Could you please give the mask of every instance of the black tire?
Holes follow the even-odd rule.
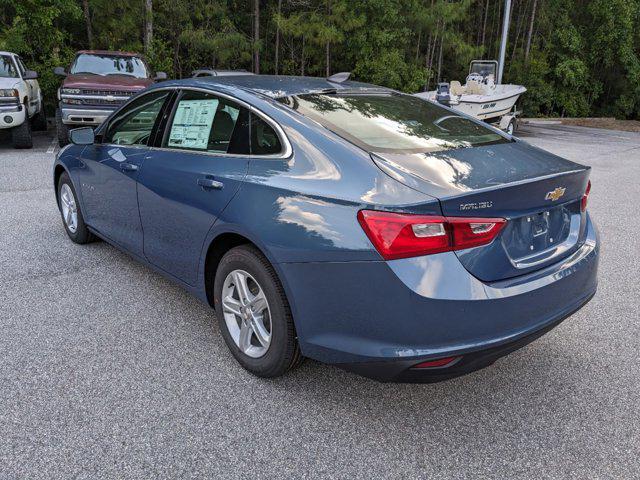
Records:
[[[60,175],[57,187],[57,199],[59,210],[61,214],[63,225],[67,234],[72,241],[78,244],[85,244],[93,241],[97,238],[90,232],[85,224],[78,198],[72,183],[67,173],[65,172]],[[74,198],[77,211],[77,226],[75,232],[71,231],[64,218],[62,204],[61,194],[63,185],[68,185]]]
[[[40,110],[34,117],[32,121],[33,125],[33,130],[38,131],[47,131],[47,123],[43,105],[41,105]]]
[[[11,129],[12,136],[12,143],[14,148],[19,149],[29,149],[33,147],[33,141],[30,121],[25,117],[25,121],[20,125]]]
[[[514,135],[517,129],[517,122],[515,119],[511,119],[506,129],[506,132],[511,135]]]
[[[56,113],[55,117],[57,134],[59,146],[63,147],[69,144],[69,127],[62,122],[62,114],[60,108],[56,109]]]
[[[283,288],[273,267],[262,253],[256,248],[250,245],[241,245],[230,250],[224,255],[219,264],[215,275],[214,292],[214,299],[216,315],[221,333],[229,349],[238,362],[247,370],[256,376],[269,378],[280,376],[299,365],[303,360],[297,340],[296,333],[290,308]],[[222,306],[222,292],[225,279],[232,271],[240,269],[245,271],[255,279],[267,298],[271,315],[271,341],[265,354],[258,358],[251,357],[244,353],[235,343],[228,329],[224,316]]]

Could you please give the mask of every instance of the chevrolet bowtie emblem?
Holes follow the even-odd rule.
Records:
[[[546,200],[555,201],[561,198],[565,193],[566,189],[563,187],[557,187],[552,191],[548,192],[545,197]]]

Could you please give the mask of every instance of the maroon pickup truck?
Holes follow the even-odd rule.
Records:
[[[131,96],[158,80],[167,79],[165,72],[157,72],[154,78],[144,58],[135,53],[111,51],[84,50],[78,52],[68,72],[62,67],[56,67],[53,72],[65,78],[58,92],[59,106],[56,111],[56,123],[59,146],[65,146],[69,141],[68,135],[69,129],[82,126],[98,126],[119,106]]]

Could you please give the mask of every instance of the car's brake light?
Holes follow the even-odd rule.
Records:
[[[584,194],[581,201],[581,211],[585,212],[587,207],[588,201],[588,197],[590,193],[591,187],[591,181],[589,180]]]
[[[426,255],[481,246],[490,243],[498,234],[507,222],[503,218],[480,218],[450,217],[406,214],[369,210],[360,210],[358,214],[358,220],[366,234],[382,257],[387,260]]]

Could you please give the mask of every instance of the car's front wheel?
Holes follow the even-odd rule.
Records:
[[[58,183],[58,194],[57,196],[59,209],[61,214],[65,230],[72,241],[79,244],[84,244],[95,240],[95,236],[89,231],[85,223],[75,190],[67,173],[65,171],[60,177]]]
[[[28,149],[32,148],[33,144],[32,132],[31,127],[30,121],[27,115],[25,115],[25,119],[23,123],[19,126],[15,127],[11,130],[13,147],[17,149]],[[26,110],[26,104],[25,106],[25,112]]]
[[[69,127],[63,123],[62,118],[62,113],[59,107],[56,111],[55,122],[56,120],[56,129],[58,140],[59,146],[63,147],[69,144]]]
[[[262,253],[253,246],[242,245],[227,252],[220,261],[215,278],[214,291],[216,315],[223,338],[234,356],[243,367],[255,375],[263,377],[274,377],[282,375],[299,364],[302,359],[296,336],[292,315],[285,293],[274,269]]]

